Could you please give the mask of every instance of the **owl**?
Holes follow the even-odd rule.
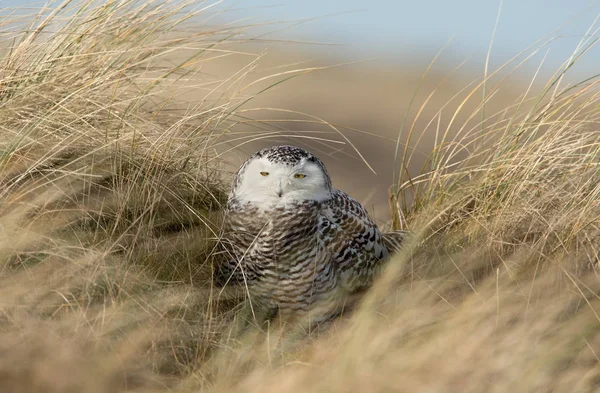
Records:
[[[363,206],[347,194],[334,188],[325,166],[319,158],[304,149],[292,146],[275,146],[260,150],[248,158],[234,176],[226,207],[222,237],[229,258],[219,269],[222,280],[244,285],[252,302],[276,311],[283,316],[311,314],[312,321],[329,318],[348,295],[361,291],[370,285],[384,261],[400,247],[406,235],[403,230],[382,234]]]

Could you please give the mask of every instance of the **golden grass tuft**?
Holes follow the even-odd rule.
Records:
[[[210,3],[81,0],[53,4],[33,16],[2,16],[4,46],[0,87],[0,385],[5,392],[115,392],[288,391],[585,392],[597,390],[600,380],[600,282],[597,275],[600,205],[598,81],[593,79],[561,89],[562,73],[558,73],[538,95],[527,96],[503,112],[453,130],[437,130],[436,146],[422,175],[409,178],[405,170],[414,154],[408,146],[401,155],[399,183],[391,198],[395,225],[407,225],[415,234],[354,311],[317,332],[257,324],[236,292],[215,287],[211,282],[220,207],[225,190],[216,146],[232,127],[241,101],[227,94],[248,68],[226,80],[210,80],[198,67],[215,56],[235,54],[223,46],[239,32],[233,28],[189,32],[178,30],[186,20],[203,16]],[[190,88],[208,91],[195,108],[173,111],[177,95]],[[493,94],[490,75],[470,92],[457,111],[482,88]],[[478,120],[484,108],[482,104],[468,118]],[[186,53],[183,61],[173,63],[173,53]]]

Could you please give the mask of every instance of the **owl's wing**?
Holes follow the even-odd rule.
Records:
[[[319,222],[319,232],[324,243],[332,255],[333,261],[336,265],[340,273],[341,283],[346,289],[353,291],[369,285],[377,268],[378,262],[388,257],[388,250],[383,242],[381,233],[362,205],[344,192],[337,190],[333,190],[333,197],[322,204],[322,212]]]
[[[401,250],[410,234],[408,231],[402,230],[395,230],[391,231],[382,233],[382,240],[387,249],[390,254],[398,252]]]

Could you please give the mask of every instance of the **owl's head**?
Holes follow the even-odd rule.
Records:
[[[250,202],[260,205],[280,205],[288,203],[309,200],[323,201],[329,198],[332,190],[331,180],[322,161],[309,152],[294,146],[275,146],[260,150],[251,156],[240,168],[234,178],[230,194],[230,198],[242,203]]]

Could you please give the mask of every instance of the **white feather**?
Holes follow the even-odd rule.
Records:
[[[322,201],[331,198],[331,190],[328,185],[327,176],[317,164],[304,160],[295,165],[288,165],[276,162],[272,162],[262,156],[253,160],[247,165],[238,187],[232,193],[239,203],[250,203],[262,209],[288,205],[288,204],[307,200]],[[305,176],[297,179],[297,174]]]

